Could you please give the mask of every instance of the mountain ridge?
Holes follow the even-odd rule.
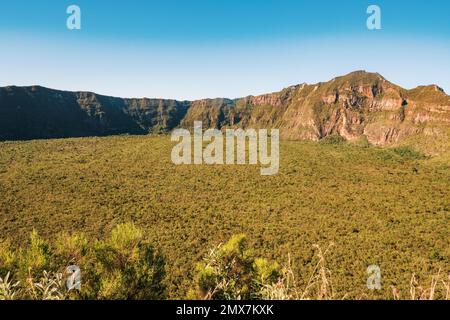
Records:
[[[386,80],[382,75],[359,70],[323,83],[293,85],[276,92],[233,99],[223,98],[203,99],[191,101],[185,100],[146,98],[124,98],[102,95],[87,91],[66,91],[51,89],[36,85],[27,87],[9,86],[0,88],[0,140],[19,140],[131,134],[166,133],[177,127],[192,127],[194,121],[203,121],[204,128],[211,127],[222,129],[227,127],[238,128],[280,128],[281,137],[286,139],[319,140],[330,135],[339,135],[348,140],[355,140],[365,136],[370,143],[382,146],[398,142],[413,135],[438,136],[447,135],[450,127],[450,97],[437,84],[421,86],[408,90]]]

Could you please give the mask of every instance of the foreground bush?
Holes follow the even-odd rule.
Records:
[[[228,242],[213,249],[197,267],[197,275],[195,279],[196,287],[190,291],[189,298],[194,299],[233,300],[249,299],[264,300],[276,300],[333,299],[334,295],[330,277],[331,273],[325,266],[325,256],[333,245],[330,245],[324,253],[320,247],[316,246],[317,254],[317,263],[306,286],[301,290],[297,286],[295,274],[292,270],[290,259],[285,266],[281,266],[279,263],[256,257],[247,247],[245,235],[235,235]]]
[[[167,298],[164,283],[165,276],[164,259],[146,240],[141,230],[129,223],[116,226],[106,240],[89,241],[81,234],[62,234],[51,243],[42,239],[36,232],[32,232],[28,247],[15,249],[9,241],[0,241],[0,300],[28,299],[45,300],[80,299],[163,299]],[[248,247],[245,235],[234,235],[229,241],[213,248],[197,266],[196,273],[188,298],[193,299],[238,300],[242,299],[269,300],[292,300],[315,299],[319,300],[344,299],[348,296],[336,296],[333,286],[332,273],[327,267],[326,257],[333,247],[333,243],[324,251],[318,246],[314,246],[316,253],[312,272],[302,287],[296,283],[296,276],[291,267],[290,257],[285,265],[258,257]],[[428,283],[421,281],[413,274],[409,292],[402,291],[392,286],[392,298],[416,300],[450,299],[450,275],[440,271]],[[69,271],[67,266],[77,266],[81,271],[81,286],[68,290]],[[359,299],[369,298],[365,292],[360,294]]]
[[[8,241],[0,242],[0,299],[38,299],[49,300],[72,299],[165,299],[165,288],[162,282],[165,275],[163,258],[145,239],[141,231],[132,224],[128,223],[117,226],[106,240],[97,240],[90,242],[81,234],[68,235],[63,233],[51,244],[42,239],[35,231],[31,234],[29,246],[24,249],[14,250]],[[78,266],[81,272],[81,290],[75,289],[68,291],[66,283],[69,276],[67,266]]]
[[[192,299],[236,300],[245,299],[263,299],[262,290],[264,286],[277,282],[281,275],[281,267],[275,262],[270,262],[264,259],[255,257],[246,247],[246,240],[244,235],[235,235],[226,244],[220,245],[211,251],[204,261],[198,264],[197,269],[198,273],[195,280],[196,288],[192,290],[189,295]]]
[[[333,248],[333,242],[324,250],[318,245],[313,246],[316,252],[314,268],[306,283],[301,287],[296,283],[296,276],[292,269],[290,256],[286,265],[282,266],[276,262],[271,262],[265,259],[258,258],[248,249],[244,235],[238,235],[232,237],[228,242],[213,249],[197,267],[197,274],[195,280],[195,287],[189,293],[189,299],[232,300],[248,299],[265,300],[326,300],[347,299],[347,295],[337,297],[333,288],[332,273],[327,266],[326,257]],[[415,274],[412,275],[410,292],[401,292],[396,287],[392,287],[392,299],[417,300],[450,300],[450,276],[440,271],[431,277],[431,283],[418,284]],[[369,299],[368,292],[360,293],[359,299]]]

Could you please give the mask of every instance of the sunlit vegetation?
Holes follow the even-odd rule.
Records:
[[[326,249],[331,242],[335,244],[327,251],[326,262],[333,298],[393,298],[393,287],[400,298],[409,298],[413,274],[417,288],[427,286],[438,272],[443,278],[450,273],[450,164],[447,157],[426,157],[410,148],[379,149],[362,142],[358,144],[330,141],[325,143],[281,141],[279,174],[269,177],[260,175],[259,166],[244,165],[224,166],[190,165],[174,166],[169,158],[173,144],[167,136],[153,137],[116,136],[110,137],[0,143],[0,235],[2,248],[8,246],[0,267],[2,281],[10,274],[7,282],[12,286],[29,277],[30,265],[35,283],[59,283],[56,275],[74,259],[80,259],[88,285],[84,297],[108,299],[123,298],[184,298],[190,295],[201,299],[216,286],[215,279],[227,282],[227,278],[213,272],[205,266],[212,248],[216,248],[214,258],[218,269],[230,254],[240,256],[251,278],[260,276],[263,268],[265,282],[253,287],[244,282],[233,285],[242,297],[256,296],[273,297],[301,298],[320,260],[314,244]],[[374,264],[380,266],[382,273],[382,290],[373,292],[366,288],[367,267]],[[243,233],[247,238],[244,251],[226,250],[229,238]],[[131,221],[138,229],[121,230],[116,226]],[[221,298],[236,292],[227,288],[219,290]],[[311,298],[318,298],[319,289],[310,289]],[[127,241],[120,240],[123,232],[131,234]],[[286,282],[291,291],[282,291]],[[134,288],[154,288],[144,292]]]
[[[25,300],[106,299],[110,300],[151,299],[165,299],[167,292],[164,284],[165,270],[164,258],[155,252],[145,239],[141,230],[131,223],[116,226],[107,240],[89,240],[82,234],[73,234],[61,233],[53,243],[46,242],[33,230],[28,244],[15,251],[7,240],[0,243],[0,300]],[[196,267],[194,278],[186,298],[196,300],[327,300],[346,299],[348,295],[337,297],[333,285],[333,271],[327,268],[326,258],[334,246],[332,242],[324,252],[318,244],[314,246],[316,252],[313,270],[305,287],[298,287],[297,277],[292,268],[290,257],[286,265],[255,256],[255,252],[249,247],[244,234],[239,234],[211,249]],[[440,269],[437,274],[433,275],[430,282],[424,285],[419,284],[414,273],[411,278],[409,295],[405,295],[392,285],[392,298],[418,300],[450,299],[450,275],[442,274]],[[74,267],[80,272],[75,280],[72,276]],[[65,269],[61,267],[65,264],[74,264]],[[367,295],[363,294],[357,299],[366,299]]]
[[[141,230],[130,223],[118,225],[107,239],[90,241],[81,233],[75,234],[60,233],[54,242],[50,243],[39,236],[36,231],[32,232],[29,242],[18,250],[14,250],[9,241],[0,242],[0,299],[10,300],[15,299],[51,300],[74,299],[165,299],[165,287],[162,281],[165,275],[163,258],[145,239]],[[69,290],[66,281],[71,274],[67,271],[67,267],[75,265],[81,270],[80,287]]]

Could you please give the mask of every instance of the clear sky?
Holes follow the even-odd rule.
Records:
[[[0,85],[38,85],[67,90],[87,90],[109,95],[125,97],[158,97],[184,99],[223,97],[231,98],[280,90],[284,87],[302,82],[315,83],[361,69],[380,73],[391,81],[408,88],[423,84],[438,84],[450,93],[450,0],[344,0],[340,1],[300,0],[130,0],[126,1],[86,0],[43,0],[39,1],[19,0],[10,1],[0,0]],[[381,7],[382,30],[371,31],[366,28],[367,8],[371,3]],[[81,30],[67,30],[66,25],[66,8],[74,3],[81,8]]]

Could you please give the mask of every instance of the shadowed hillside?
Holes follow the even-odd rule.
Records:
[[[0,88],[0,139],[7,140],[17,140],[93,136],[101,136],[121,134],[144,134],[172,129],[177,126],[186,113],[189,103],[172,100],[148,99],[124,99],[99,95],[89,92],[70,92],[53,90],[37,86],[27,87],[12,87]]]

